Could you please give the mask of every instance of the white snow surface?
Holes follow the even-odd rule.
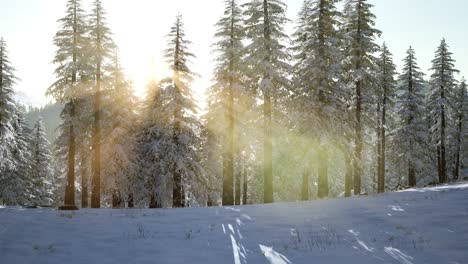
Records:
[[[21,263],[100,263],[197,263],[212,264],[231,263],[235,264],[258,263],[272,264],[383,263],[411,264],[468,263],[468,183],[423,189],[415,189],[375,196],[305,202],[229,207],[174,209],[87,209],[74,212],[65,212],[52,209],[27,209],[12,207],[0,207],[0,264]]]

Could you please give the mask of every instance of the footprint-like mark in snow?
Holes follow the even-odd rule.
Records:
[[[399,250],[395,248],[389,247],[385,247],[384,250],[386,253],[399,262],[403,264],[414,264],[409,260],[413,260],[413,258],[403,253]]]
[[[250,216],[246,214],[242,214],[241,217],[247,220],[252,221],[253,220]]]
[[[241,264],[240,255],[240,247],[238,246],[236,241],[233,235],[231,234],[230,236],[232,244],[234,259],[234,263],[237,264]]]
[[[230,210],[236,212],[240,212],[241,210],[236,208],[230,207],[223,207],[227,210]]]
[[[405,210],[399,206],[391,205],[388,206],[391,210],[400,212],[404,212]]]
[[[285,256],[273,250],[274,249],[260,244],[259,246],[263,254],[271,264],[292,264]]]
[[[374,249],[372,247],[368,247],[364,242],[358,239],[356,239],[359,245],[365,249],[366,251],[370,252],[374,252]]]

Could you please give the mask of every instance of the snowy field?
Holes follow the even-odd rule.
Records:
[[[141,210],[82,210],[75,212],[64,212],[48,209],[0,208],[0,264],[47,263],[100,263],[194,263],[215,264],[229,263],[240,264],[249,263],[296,264],[358,263],[447,264],[468,263],[468,183],[449,186],[407,191],[376,196],[334,200],[223,208],[204,208]]]

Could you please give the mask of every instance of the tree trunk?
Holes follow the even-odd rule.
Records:
[[[160,208],[162,207],[160,203],[158,201],[155,194],[152,194],[150,198],[150,202],[149,207],[151,209]]]
[[[235,187],[235,205],[240,205],[241,203],[241,186],[242,172],[243,171],[239,170],[236,172]]]
[[[459,109],[460,113],[458,119],[458,123],[457,130],[458,128],[457,134],[457,138],[456,142],[457,142],[455,158],[454,178],[455,181],[459,179],[460,177],[460,171],[461,163],[460,165],[461,155],[461,150],[463,126],[463,109]],[[461,94],[462,98],[464,97],[463,93],[462,95]],[[461,98],[462,102],[465,100]],[[462,92],[464,93],[463,89]]]
[[[446,124],[445,107],[443,103],[441,106],[441,120],[440,151],[440,176],[439,174],[440,183],[446,183],[447,181],[446,166],[446,155],[445,136]],[[445,100],[444,86],[443,88],[442,86],[441,99]]]
[[[76,146],[74,128],[73,122],[75,115],[75,104],[72,100],[70,103],[70,116],[72,123],[69,128],[69,140],[68,161],[67,184],[65,193],[64,202],[64,206],[76,206],[75,203],[75,155],[76,149],[75,151]]]
[[[307,168],[305,168],[303,173],[302,180],[301,198],[302,201],[308,201],[309,199],[309,184],[310,170]]]
[[[213,207],[215,204],[211,196],[211,195],[208,194],[207,201],[207,207]]]
[[[272,149],[272,115],[271,92],[272,87],[264,87],[263,93],[264,95],[264,104],[263,108],[264,112],[264,160],[263,164],[264,174],[264,203],[273,203],[273,178]],[[264,27],[265,49],[266,56],[265,59],[266,62],[270,62],[271,50],[270,44],[271,40],[270,24],[268,2],[267,0],[263,0],[264,18]],[[263,80],[267,80],[271,79],[268,72],[264,72]]]
[[[244,167],[243,174],[243,188],[242,203],[243,205],[247,205],[248,203],[247,197],[248,185],[247,175],[247,171]]]
[[[442,167],[441,162],[441,150],[440,145],[437,145],[437,155],[438,169],[439,183],[442,183],[443,182],[441,176],[442,175],[441,168]]]
[[[114,191],[112,195],[112,208],[121,208],[123,207],[123,203],[120,193],[118,191]]]
[[[228,121],[227,142],[225,152],[225,165],[223,181],[223,195],[222,204],[227,206],[234,205],[237,201],[234,196],[234,131],[235,127],[234,106],[234,80],[232,76],[234,69],[234,55],[231,51],[229,55],[229,85],[227,97],[227,105],[226,118]],[[235,8],[234,3],[231,3],[230,46],[232,51],[234,44],[234,16]]]
[[[178,173],[174,168],[175,173],[174,174],[173,193],[173,208],[184,207],[183,194],[184,196],[182,189],[182,179],[180,173]]]
[[[381,193],[384,191],[381,189],[382,181],[382,174],[381,176],[382,169],[381,167],[382,165],[382,121],[383,115],[381,106],[379,101],[378,106],[377,114],[378,118],[377,123],[377,193]]]
[[[350,197],[351,195],[351,191],[353,187],[353,180],[352,175],[353,177],[353,171],[352,160],[349,152],[347,151],[344,152],[345,160],[345,169],[346,167],[345,176],[345,197]]]
[[[319,158],[318,171],[318,198],[320,199],[328,197],[329,190],[328,175],[328,150],[326,146],[322,145],[320,148]]]
[[[88,188],[88,160],[87,156],[88,154],[86,151],[86,144],[83,144],[83,145],[80,150],[80,160],[81,158],[80,165],[80,172],[82,184],[81,207],[86,209],[89,205],[88,200],[89,199]]]
[[[100,159],[101,153],[100,138],[101,130],[100,132],[101,97],[101,53],[100,24],[100,20],[99,11],[98,9],[97,20],[97,25],[98,29],[96,46],[97,44],[97,54],[98,58],[96,70],[96,84],[94,108],[94,127],[92,141],[93,139],[93,151],[92,182],[91,208],[100,208],[100,201],[101,181],[100,177],[101,169]]]
[[[132,193],[130,193],[128,194],[127,203],[127,207],[129,208],[133,208],[134,206],[134,197]]]
[[[362,149],[363,145],[362,138],[362,127],[361,118],[362,112],[361,89],[361,81],[356,82],[356,83],[356,93],[357,97],[356,102],[356,109],[355,140],[355,151],[353,167],[354,171],[353,172],[354,180],[353,178],[354,186],[354,195],[360,195],[361,191],[361,185],[362,163]]]
[[[409,160],[408,163],[408,186],[411,187],[415,187],[416,185],[416,175],[414,166],[413,162]]]
[[[385,192],[386,170],[386,119],[387,97],[387,93],[385,88],[384,93],[384,99],[382,109],[382,122],[380,135],[381,137],[381,141],[380,145],[381,149],[380,155],[380,159],[381,165],[380,163],[379,180],[379,192],[381,193]]]

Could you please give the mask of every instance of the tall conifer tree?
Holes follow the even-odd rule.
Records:
[[[432,140],[433,144],[436,146],[437,152],[439,182],[444,183],[448,181],[447,170],[447,150],[448,144],[447,140],[448,134],[448,128],[451,126],[449,118],[449,113],[453,111],[453,106],[457,85],[454,75],[459,72],[454,65],[455,61],[452,57],[453,54],[449,51],[449,47],[444,39],[443,39],[435,54],[435,58],[432,62],[433,65],[431,69],[434,72],[432,73],[430,83],[429,108],[433,122],[433,126],[431,130]]]
[[[112,56],[112,52],[114,48],[114,44],[111,36],[111,32],[106,23],[106,14],[102,6],[101,0],[95,0],[94,2],[89,24],[90,30],[90,34],[92,61],[94,67],[95,75],[94,113],[94,119],[92,145],[93,149],[92,172],[92,183],[91,206],[93,208],[100,208],[101,184],[101,101],[101,92],[104,76],[104,63]]]
[[[51,198],[50,191],[51,187],[48,181],[52,172],[52,158],[50,150],[50,144],[46,138],[46,134],[42,118],[39,118],[36,122],[32,130],[31,137],[30,151],[31,155],[30,161],[31,167],[31,171],[30,175],[33,185],[33,196],[36,204],[41,205],[47,205],[51,204]]]
[[[80,78],[86,76],[88,51],[87,26],[83,9],[81,9],[81,0],[68,0],[66,6],[66,13],[65,17],[59,20],[61,28],[56,34],[54,40],[57,50],[53,63],[60,65],[55,69],[56,80],[48,90],[48,94],[53,96],[57,101],[67,104],[68,116],[67,120],[68,144],[68,154],[67,183],[65,192],[64,203],[67,206],[75,206],[75,165],[76,143],[76,115],[77,111],[76,104],[76,100],[81,96],[80,91],[85,85]]]
[[[17,78],[15,75],[15,70],[11,65],[8,55],[6,42],[2,37],[0,40],[0,182],[2,182],[2,186],[6,186],[6,172],[14,169],[15,165],[12,152],[16,147],[14,143],[14,130],[13,128],[15,108],[16,108],[13,97],[14,93],[13,86],[16,82]],[[2,199],[3,194],[0,193],[0,199]]]
[[[468,120],[468,92],[466,82],[463,78],[459,86],[456,98],[455,110],[456,110],[454,118],[455,120],[456,129],[454,139],[455,137],[455,150],[454,179],[456,180],[460,179],[460,173],[464,158],[466,158],[466,154],[467,148],[468,128],[467,124]]]
[[[217,54],[217,63],[215,71],[215,84],[210,90],[216,94],[211,97],[212,101],[210,106],[212,111],[217,111],[216,108],[221,108],[225,116],[222,124],[216,124],[218,127],[214,133],[220,132],[224,134],[220,136],[224,146],[223,163],[225,167],[223,170],[223,180],[222,205],[234,205],[234,134],[236,123],[236,113],[235,102],[240,93],[241,63],[243,48],[242,39],[243,41],[242,11],[238,5],[237,0],[225,0],[225,6],[226,6],[223,17],[216,25],[218,29],[215,36],[218,40],[215,44],[215,50]],[[236,189],[237,197],[240,194],[238,185]],[[236,183],[240,182],[240,179],[236,179]],[[208,127],[208,129],[213,129],[213,127]]]
[[[263,174],[264,178],[263,185],[264,195],[263,199],[264,203],[272,203],[274,191],[273,184],[273,147],[272,136],[273,102],[286,94],[285,92],[289,85],[288,77],[290,66],[287,61],[290,57],[283,43],[288,38],[284,31],[285,24],[289,21],[286,17],[286,5],[279,0],[253,0],[244,5],[246,9],[244,15],[248,18],[245,22],[245,30],[247,37],[251,42],[246,48],[247,57],[246,62],[249,73],[248,80],[249,86],[254,88],[263,99],[263,115],[264,123],[263,127],[264,131],[263,136]]]
[[[167,141],[167,147],[170,151],[165,158],[167,165],[171,168],[171,172],[173,180],[173,190],[172,195],[173,203],[173,207],[185,207],[187,204],[187,199],[189,193],[193,194],[201,189],[197,187],[197,183],[206,184],[203,179],[203,171],[199,163],[200,160],[195,149],[199,149],[200,139],[194,128],[199,127],[199,123],[193,116],[197,111],[190,85],[193,79],[197,75],[192,72],[188,66],[189,60],[195,56],[188,51],[188,45],[192,43],[187,40],[181,15],[177,15],[175,23],[168,34],[168,47],[165,52],[165,57],[173,72],[173,76],[164,83],[164,88],[163,107],[165,111],[163,114],[172,135]]]
[[[385,192],[386,155],[387,136],[387,129],[392,120],[392,112],[395,101],[396,91],[396,86],[397,86],[395,78],[396,72],[396,67],[393,61],[392,55],[385,43],[384,43],[381,49],[381,52],[377,62],[377,83],[378,87],[377,96],[377,144],[378,154],[377,175],[377,192],[381,193]]]
[[[353,122],[355,127],[354,140],[353,177],[354,187],[354,194],[361,194],[361,180],[363,172],[363,163],[362,156],[364,141],[364,128],[365,102],[369,102],[371,97],[372,75],[375,69],[375,57],[372,55],[380,48],[375,43],[375,39],[381,32],[375,28],[375,16],[370,9],[374,6],[366,0],[346,0],[344,11],[344,21],[343,30],[346,36],[345,47],[346,61],[349,74],[350,87],[354,88],[353,99],[354,103],[353,107],[354,111],[354,118]]]
[[[407,174],[408,186],[414,187],[417,183],[417,172],[420,171],[424,163],[425,155],[425,143],[427,139],[427,134],[426,125],[424,121],[424,85],[423,74],[420,70],[417,64],[414,50],[411,47],[407,52],[407,56],[404,61],[404,67],[402,73],[399,78],[398,88],[399,92],[398,99],[398,112],[399,120],[395,134],[396,142],[399,152],[399,163],[406,164]]]
[[[308,135],[316,138],[319,143],[318,156],[318,198],[326,198],[329,192],[328,169],[328,154],[331,143],[339,140],[343,128],[341,127],[344,110],[343,98],[345,93],[341,76],[341,70],[342,55],[339,48],[342,41],[342,36],[338,29],[340,13],[336,9],[337,0],[310,0],[305,2],[300,15],[298,30],[295,34],[297,51],[296,57],[299,61],[296,65],[294,83],[300,110],[305,112]]]

